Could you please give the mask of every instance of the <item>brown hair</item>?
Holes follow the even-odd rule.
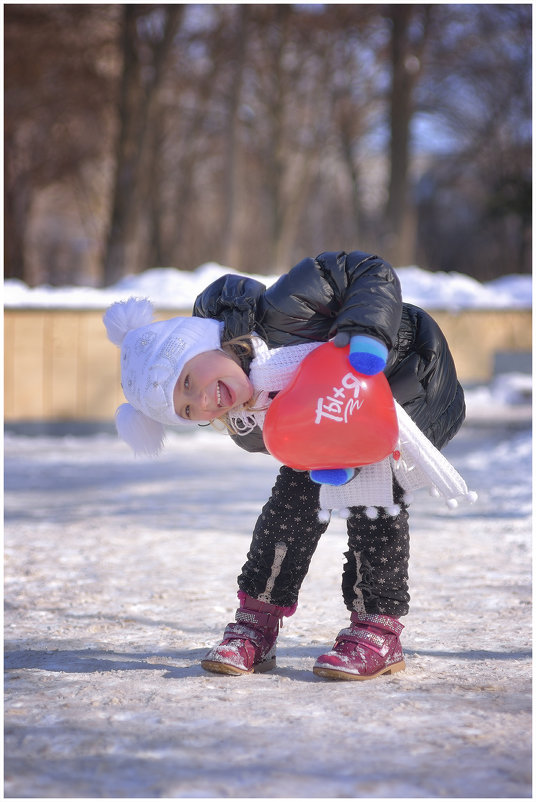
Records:
[[[241,335],[222,343],[222,349],[225,351],[230,352],[230,355],[238,359],[241,365],[243,366],[244,361],[252,359],[254,355],[253,341],[251,335],[247,334],[245,335]]]

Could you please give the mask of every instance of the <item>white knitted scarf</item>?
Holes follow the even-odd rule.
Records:
[[[463,478],[419,429],[402,407],[395,401],[399,430],[399,440],[396,456],[390,455],[378,463],[362,467],[356,477],[343,486],[321,485],[320,494],[321,515],[329,515],[329,511],[338,511],[343,517],[347,515],[349,507],[366,506],[369,518],[375,518],[378,514],[378,507],[384,508],[388,514],[397,515],[400,509],[393,501],[393,474],[406,494],[404,500],[407,504],[410,500],[409,492],[428,486],[433,495],[446,497],[449,508],[456,507],[461,497],[473,503],[477,498],[476,493],[469,491]],[[323,343],[315,342],[270,349],[260,337],[254,335],[253,342],[255,356],[251,363],[249,377],[256,393],[253,409],[242,408],[229,414],[229,423],[237,434],[244,435],[258,426],[262,429],[267,410],[271,402],[270,393],[282,390],[289,384],[295,372],[305,357]]]
[[[252,339],[255,356],[250,365],[249,378],[255,391],[252,410],[244,407],[234,410],[228,415],[229,423],[237,434],[244,435],[250,432],[257,426],[262,430],[267,410],[271,402],[270,394],[284,389],[289,383],[304,358],[323,343],[319,342],[314,342],[269,349],[265,342],[258,336],[254,334]]]

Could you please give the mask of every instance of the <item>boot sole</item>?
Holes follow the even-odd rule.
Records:
[[[373,674],[367,675],[361,675],[347,672],[333,668],[317,666],[313,667],[313,673],[324,678],[339,680],[363,681],[373,679],[384,674],[393,674],[405,670],[406,666],[404,660],[390,665]]]
[[[248,670],[241,669],[231,664],[216,661],[206,660],[201,661],[201,667],[205,670],[214,673],[229,675],[240,675],[266,672],[276,668],[276,659],[272,658],[259,664]]]

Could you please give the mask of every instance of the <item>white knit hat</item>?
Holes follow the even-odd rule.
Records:
[[[164,425],[186,425],[195,423],[178,416],[174,409],[173,394],[176,383],[185,364],[200,353],[213,350],[221,350],[221,332],[224,324],[216,320],[196,317],[176,317],[169,320],[157,322],[153,321],[153,307],[148,299],[131,298],[111,305],[102,317],[109,339],[121,349],[121,383],[125,397],[129,403],[121,405],[116,412],[116,425],[120,437],[128,443],[136,453],[156,454],[161,450],[165,434]]]

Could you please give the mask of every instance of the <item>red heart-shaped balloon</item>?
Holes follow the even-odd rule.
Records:
[[[283,464],[298,470],[357,467],[378,462],[394,451],[398,438],[398,423],[392,394],[385,375],[366,376],[356,372],[348,362],[349,347],[339,348],[327,342],[313,351],[303,360],[289,385],[274,398],[267,412],[263,429],[264,442],[269,452]]]

